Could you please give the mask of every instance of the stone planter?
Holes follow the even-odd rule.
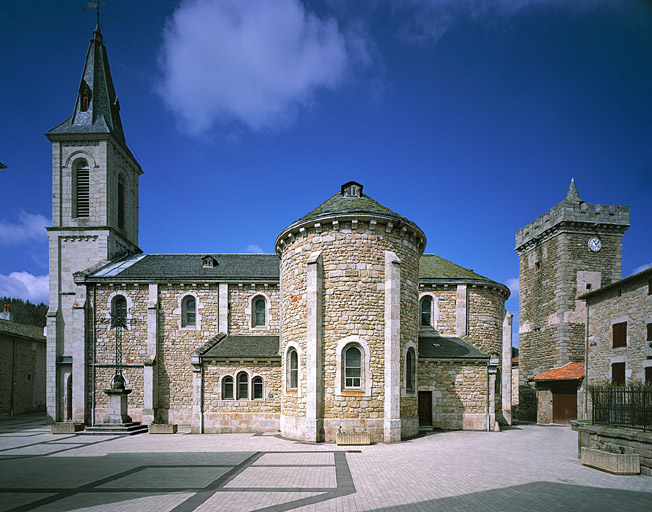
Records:
[[[151,434],[175,434],[177,431],[177,424],[157,424],[151,423],[153,424],[148,425],[148,432]]]
[[[348,433],[338,432],[336,436],[336,444],[341,446],[354,445],[369,445],[371,444],[369,432],[360,432]]]
[[[636,453],[625,454],[609,452],[592,448],[581,447],[581,464],[615,474],[626,475],[640,474],[640,466],[639,455]]]
[[[80,423],[66,422],[59,422],[51,425],[51,434],[74,434],[77,432],[84,430],[84,425]]]

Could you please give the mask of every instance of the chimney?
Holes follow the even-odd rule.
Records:
[[[9,321],[13,321],[13,315],[10,311],[10,305],[8,304],[4,304],[2,313],[1,311],[0,314],[0,319],[8,320]]]

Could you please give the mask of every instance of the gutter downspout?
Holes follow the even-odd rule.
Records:
[[[13,417],[16,415],[16,376],[17,354],[16,355],[17,345],[15,337],[12,343],[12,358],[11,375],[11,379],[10,402],[11,402],[10,409],[10,416]]]
[[[202,356],[199,356],[200,368],[200,434],[204,434],[204,364]]]
[[[585,365],[584,388],[585,386],[584,395],[585,393],[584,402],[584,420],[588,420],[588,384],[589,370],[588,366],[589,352],[589,301],[585,299],[586,309],[586,329],[585,352]]]
[[[490,375],[489,373],[490,359],[487,360],[486,375],[486,383],[487,387],[486,394],[486,431],[489,432],[490,430]]]
[[[466,302],[465,309],[466,307],[465,324],[466,322],[465,329],[465,335],[469,337],[469,329],[470,309],[469,310],[470,303],[469,293],[470,294],[469,288],[467,285],[466,292]]]
[[[91,425],[95,427],[95,418],[96,396],[95,383],[96,377],[96,286],[92,284],[92,356],[91,368],[92,372],[91,392],[92,396],[92,408]]]

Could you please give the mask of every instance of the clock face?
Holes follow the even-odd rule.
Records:
[[[589,240],[588,245],[591,251],[596,252],[600,251],[601,247],[601,242],[599,238],[595,237]]]

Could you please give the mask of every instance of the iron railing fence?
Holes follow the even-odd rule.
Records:
[[[592,422],[596,424],[637,429],[652,431],[652,386],[596,386],[591,388],[592,408]]]

